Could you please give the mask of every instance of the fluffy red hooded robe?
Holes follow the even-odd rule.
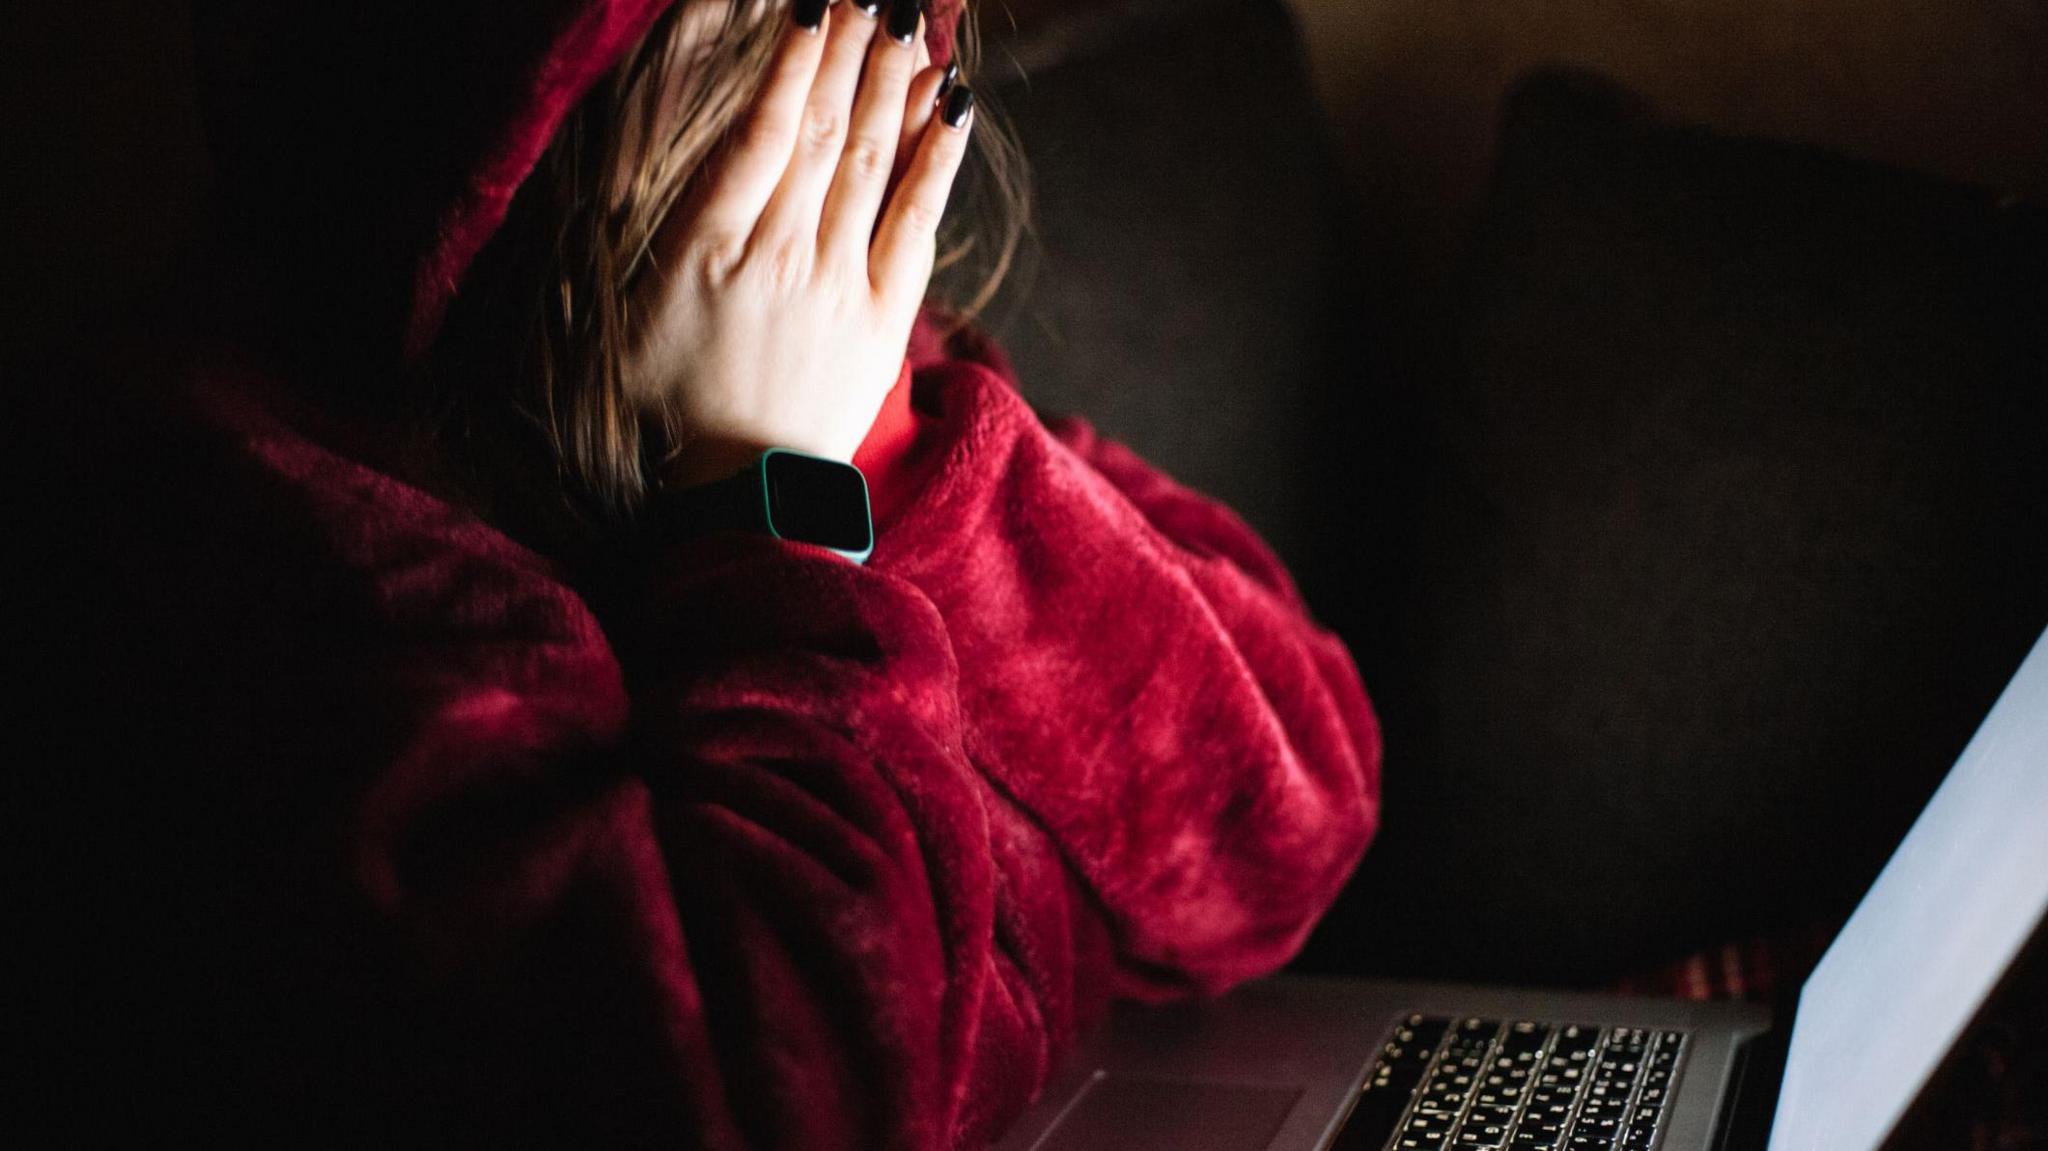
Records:
[[[1282,566],[1234,514],[1163,477],[1077,419],[1043,424],[1020,399],[1001,354],[973,334],[943,344],[929,316],[912,339],[915,435],[884,468],[902,493],[867,566],[764,537],[725,533],[671,548],[593,597],[560,566],[387,467],[379,433],[306,398],[344,378],[372,394],[430,344],[457,286],[566,112],[651,24],[664,0],[200,1],[196,18],[226,247],[241,254],[209,321],[129,362],[66,483],[77,563],[61,621],[93,720],[65,732],[67,808],[52,808],[52,871],[75,871],[76,990],[48,1057],[94,1078],[100,1103],[71,1119],[165,1138],[176,1128],[276,1142],[653,1144],[729,1148],[951,1148],[985,1143],[1035,1095],[1061,1052],[1110,1000],[1214,993],[1286,962],[1359,859],[1376,825],[1380,745],[1375,719],[1346,650],[1312,621]],[[930,25],[933,57],[948,58],[958,5],[939,0]]]

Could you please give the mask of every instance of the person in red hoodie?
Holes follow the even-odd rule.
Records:
[[[77,560],[59,610],[91,719],[64,733],[66,806],[44,866],[75,876],[63,1016],[41,1057],[93,1081],[96,1106],[66,1115],[75,1128],[281,1143],[642,1145],[788,1149],[977,1147],[1001,1132],[1106,1004],[1212,995],[1285,964],[1359,860],[1377,824],[1380,745],[1375,717],[1344,645],[1315,623],[1282,565],[1240,520],[1072,418],[1041,422],[989,339],[924,299],[941,213],[975,118],[953,61],[959,4],[937,0],[925,25],[851,1],[541,0],[526,4],[198,0],[194,29],[218,177],[217,252],[172,319],[78,416],[90,447],[64,481]],[[713,514],[701,498],[769,447],[866,465],[877,496],[871,548]],[[593,221],[652,220],[627,307],[503,308],[536,236],[567,235],[601,190]],[[632,107],[679,107],[676,124],[634,119],[650,139],[684,139],[695,115],[731,124],[665,186],[599,143]],[[666,85],[721,67],[765,78],[675,101]],[[413,389],[445,386],[443,422],[417,434]],[[565,283],[629,282],[547,252]]]

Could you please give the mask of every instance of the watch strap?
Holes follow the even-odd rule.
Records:
[[[769,530],[760,459],[758,455],[748,466],[723,479],[665,492],[660,496],[659,525],[664,535],[670,538],[686,538],[709,531],[727,529],[765,532]]]
[[[715,530],[736,530],[758,532],[825,547],[857,563],[864,563],[873,545],[872,513],[864,477],[852,465],[786,449],[770,448],[760,453],[747,467],[724,479],[663,493],[657,500],[656,529],[663,540],[685,539]],[[804,467],[825,465],[851,473],[851,481],[859,486],[858,513],[863,522],[859,526],[867,544],[856,551],[824,541],[790,534],[787,526],[775,524],[770,468],[776,465],[775,457],[790,457],[779,462],[786,468],[801,460]]]

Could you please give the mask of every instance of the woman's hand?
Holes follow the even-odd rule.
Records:
[[[873,15],[854,0],[831,6],[815,31],[790,22],[758,98],[689,197],[674,209],[655,242],[654,263],[637,292],[644,324],[628,374],[629,393],[648,410],[672,403],[681,416],[679,450],[663,479],[683,486],[729,475],[763,447],[780,446],[850,461],[894,382],[935,260],[936,231],[964,152],[971,119],[971,94],[948,99],[950,117],[932,114],[942,72],[924,67],[922,18],[904,43],[901,18]],[[796,0],[797,18],[815,11],[824,0]],[[909,154],[892,189],[899,151]]]

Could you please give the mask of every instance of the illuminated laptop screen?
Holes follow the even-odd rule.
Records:
[[[2048,906],[2048,633],[2044,633],[1802,990],[1770,1145],[1772,1151],[1865,1151],[1879,1147],[2032,934]]]

